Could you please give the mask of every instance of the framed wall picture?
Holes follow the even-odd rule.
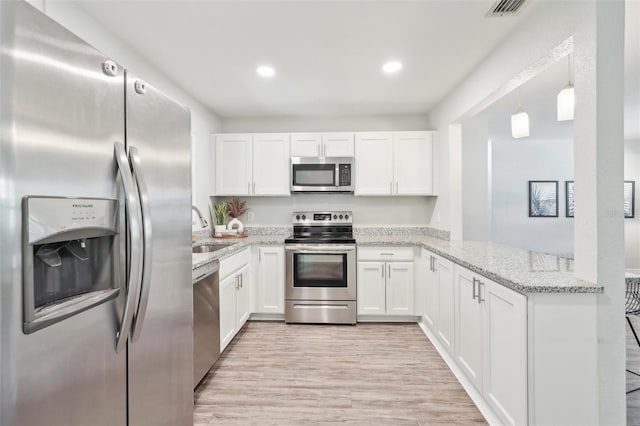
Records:
[[[529,217],[558,217],[558,181],[529,181]]]
[[[624,181],[624,218],[635,218],[635,181]]]
[[[565,181],[565,195],[566,217],[574,217],[575,210],[574,193],[574,181]]]

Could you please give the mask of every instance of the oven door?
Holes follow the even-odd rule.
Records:
[[[355,244],[338,245],[295,244],[297,245],[286,245],[286,300],[356,300],[356,248]]]

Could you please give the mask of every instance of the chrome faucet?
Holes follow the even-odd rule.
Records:
[[[192,205],[192,210],[193,210],[198,214],[200,222],[202,228],[206,228],[208,225],[208,223],[204,218],[200,210],[194,205]]]

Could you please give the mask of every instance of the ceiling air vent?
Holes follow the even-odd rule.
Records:
[[[525,0],[497,0],[492,6],[486,16],[488,17],[505,16],[513,16],[517,15],[519,11]]]

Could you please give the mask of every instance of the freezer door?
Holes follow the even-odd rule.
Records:
[[[116,335],[119,323],[119,302],[110,300],[26,335],[23,331],[23,313],[22,200],[24,196],[49,196],[118,199],[113,142],[124,140],[124,73],[116,64],[110,63],[106,74],[102,67],[108,58],[23,1],[0,1],[0,159],[0,397],[0,425],[126,425],[126,351],[116,352]],[[103,284],[106,289],[121,285],[119,281]],[[68,275],[79,274],[68,267],[63,273]],[[122,230],[114,238],[122,237]],[[112,245],[117,250],[117,239]]]
[[[140,186],[142,202],[148,201],[148,211],[143,217],[146,241],[144,277],[129,345],[129,425],[193,425],[193,354],[191,260],[191,184],[190,112],[127,71],[125,96],[126,100],[127,146],[134,168],[134,177]]]

